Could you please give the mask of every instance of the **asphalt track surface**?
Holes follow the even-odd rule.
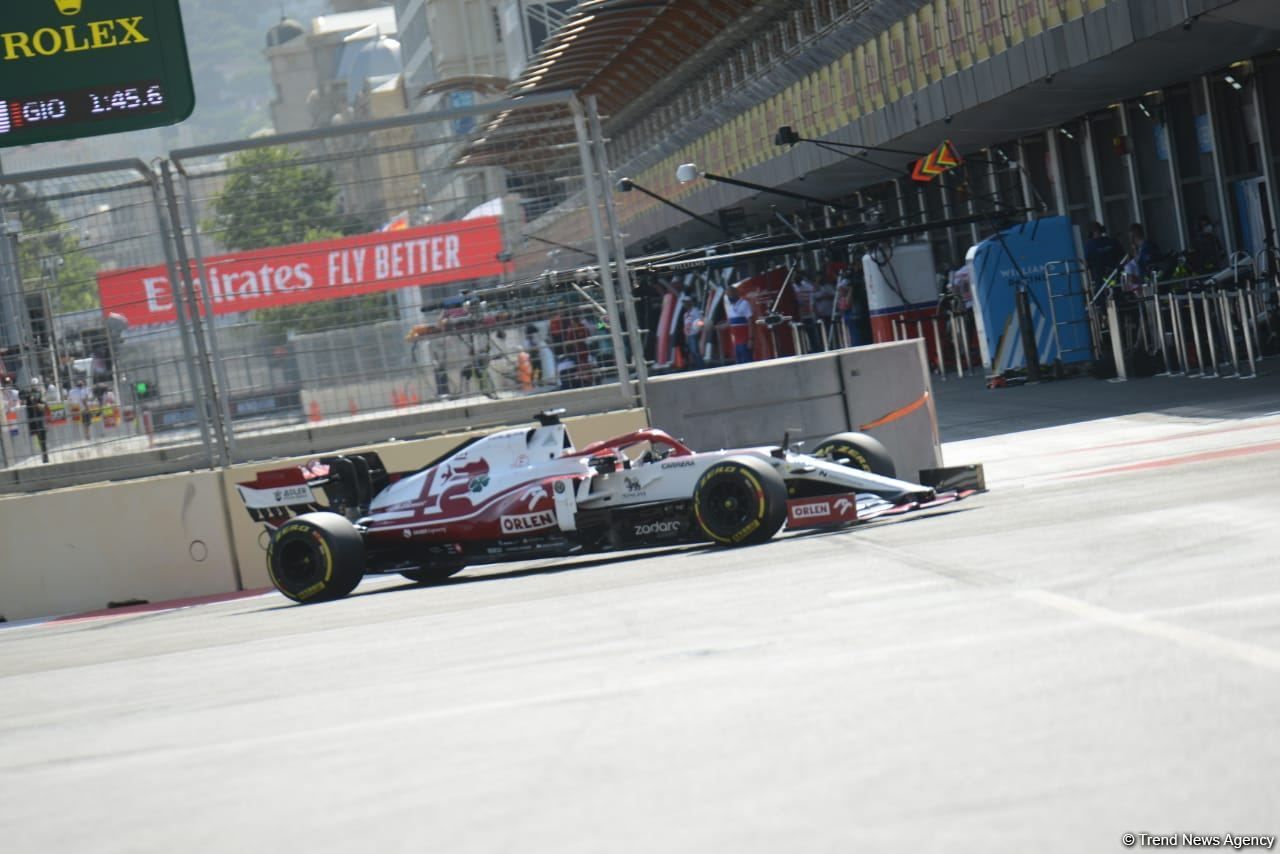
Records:
[[[789,536],[749,550],[696,549],[472,570],[435,589],[373,579],[345,601],[298,608],[272,593],[176,610],[151,610],[0,629],[0,844],[8,851],[849,852],[1121,852],[1124,833],[1274,834],[1280,831],[1280,579],[1275,570],[1280,459],[1280,383],[1151,379],[1122,386],[1083,380],[993,393],[956,380],[937,388],[948,462],[985,461],[992,491],[960,503],[835,534]]]

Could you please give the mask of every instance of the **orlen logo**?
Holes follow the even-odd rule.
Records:
[[[680,531],[680,524],[679,520],[667,520],[634,525],[634,536],[640,536],[674,533]]]
[[[506,533],[516,533],[532,531],[552,527],[556,524],[555,514],[549,510],[535,513],[513,516],[502,516],[500,520],[502,531]]]
[[[829,502],[811,504],[803,504],[795,506],[793,512],[796,519],[800,519],[827,516],[831,514],[831,506]]]

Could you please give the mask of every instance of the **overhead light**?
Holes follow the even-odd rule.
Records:
[[[1151,113],[1143,101],[1139,101],[1138,106],[1141,112],[1149,119],[1153,118]]]
[[[698,170],[695,163],[686,163],[680,165],[675,173],[678,181],[683,184],[689,183],[699,177]]]
[[[1060,134],[1070,140],[1075,140],[1074,134],[1070,132],[1067,128],[1063,127],[1058,129]]]
[[[1234,90],[1239,91],[1245,87],[1231,74],[1224,75],[1224,79]]]

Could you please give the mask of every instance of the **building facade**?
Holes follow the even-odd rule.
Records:
[[[773,205],[805,213],[802,206],[738,187],[705,181],[680,184],[675,171],[682,162],[728,177],[879,209],[884,218],[932,220],[974,205],[944,179],[922,186],[906,177],[915,155],[865,151],[852,157],[817,145],[775,146],[776,129],[786,124],[807,139],[923,153],[949,138],[963,153],[1010,165],[993,171],[984,192],[1029,213],[1065,213],[1081,226],[1100,220],[1115,234],[1139,222],[1162,248],[1186,249],[1202,216],[1216,225],[1228,252],[1261,253],[1277,220],[1276,147],[1280,142],[1280,26],[1267,0],[811,0],[798,4],[726,0],[716,4],[673,3],[628,21],[631,37],[624,47],[586,48],[633,10],[576,10],[563,26],[575,39],[553,36],[513,86],[514,93],[569,87],[600,100],[613,170],[711,219],[726,212],[750,230],[768,223]],[[632,251],[659,244],[691,245],[719,236],[712,230],[638,193],[619,196],[620,219]],[[957,263],[987,228],[980,223],[933,234],[941,267]],[[587,232],[585,222],[567,211],[561,238]]]

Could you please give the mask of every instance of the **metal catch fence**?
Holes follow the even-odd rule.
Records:
[[[150,166],[140,161],[122,161],[0,177],[0,222],[4,230],[0,256],[0,374],[3,378],[3,435],[0,446],[4,468],[30,472],[47,464],[67,464],[65,482],[76,482],[75,463],[94,459],[121,462],[99,468],[105,477],[118,476],[127,472],[129,455],[157,447],[157,425],[170,412],[183,412],[188,435],[165,455],[174,467],[194,467],[209,461],[210,446],[193,411],[201,396],[187,339],[176,326],[134,325],[121,310],[102,311],[100,283],[125,270],[148,265],[167,275],[172,259],[169,223],[160,206],[160,187]]]
[[[248,437],[398,414],[421,413],[426,433],[436,412],[484,400],[619,383],[619,405],[632,402],[626,325],[609,260],[618,243],[605,227],[612,220],[595,113],[565,92],[177,151],[152,165],[131,161],[1,178],[0,345],[10,386],[4,391],[3,467],[57,472],[44,486],[138,473],[130,453],[164,448],[165,469],[217,466],[247,458],[237,444]]]

